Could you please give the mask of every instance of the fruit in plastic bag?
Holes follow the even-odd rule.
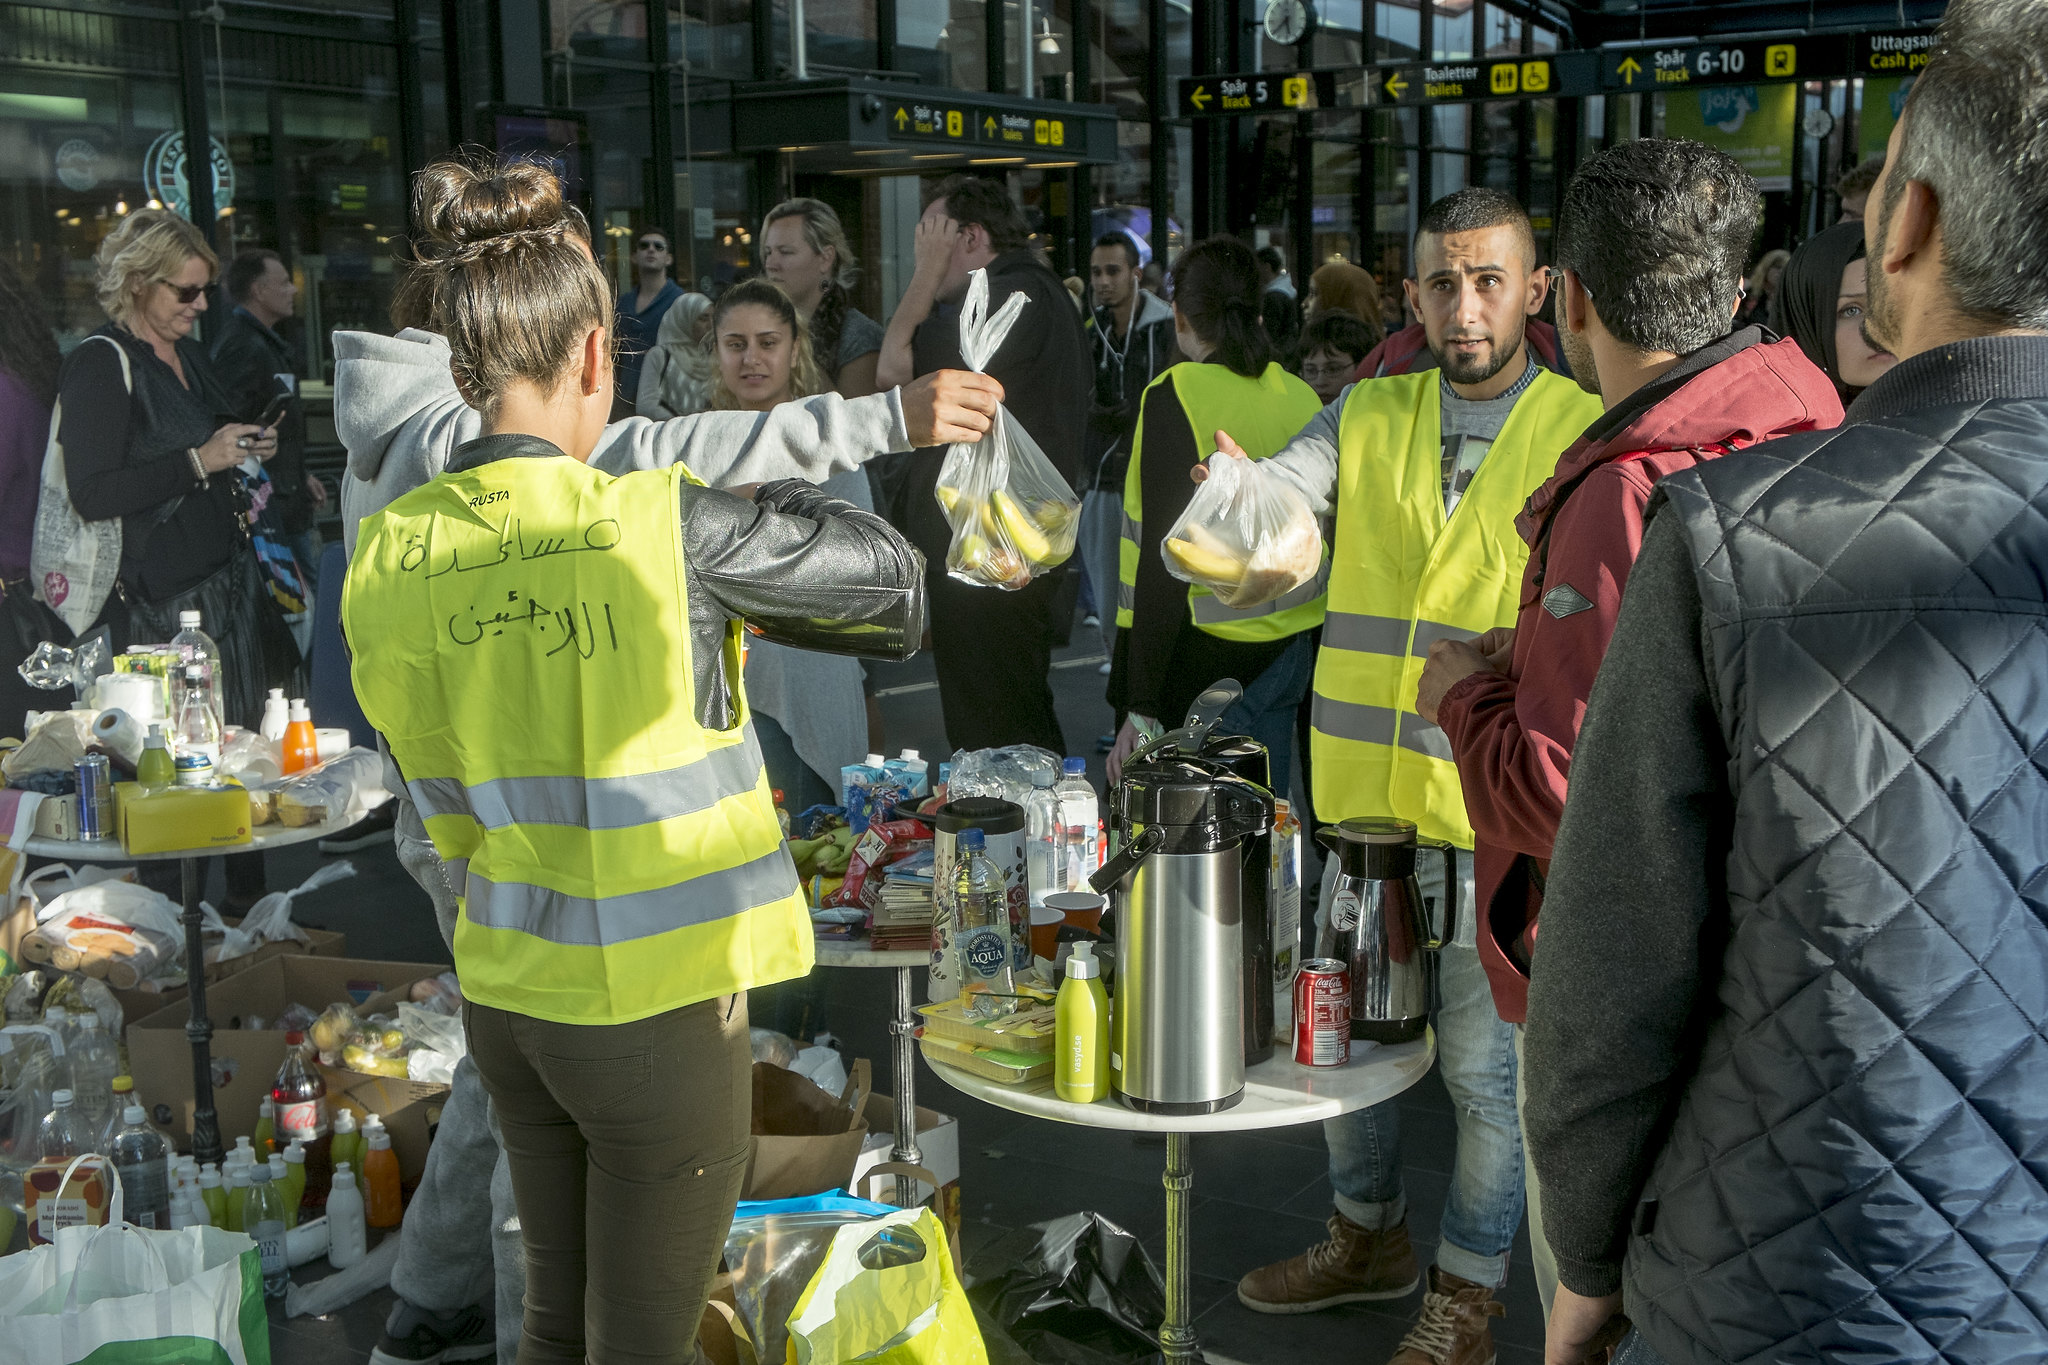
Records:
[[[1218,453],[1208,458],[1208,475],[1161,542],[1162,558],[1169,574],[1213,594],[1226,608],[1241,609],[1269,603],[1321,577],[1326,563],[1325,547],[1318,522],[1301,493],[1279,476],[1260,471],[1253,460]]]
[[[953,532],[946,561],[950,576],[971,584],[1017,590],[1039,574],[1064,562],[1073,554],[1080,509],[1079,499],[1022,425],[1000,404],[990,429],[978,442],[952,444],[940,471],[934,494]],[[1021,292],[1013,294],[993,316],[988,316],[986,271],[972,273],[960,321],[961,353],[968,367],[981,372],[999,347],[1028,300]]]

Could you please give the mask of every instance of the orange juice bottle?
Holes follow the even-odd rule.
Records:
[[[296,773],[316,765],[318,761],[316,732],[311,720],[309,707],[305,699],[293,699],[290,704],[289,722],[282,741],[282,767],[285,774]]]
[[[401,1221],[402,1207],[398,1161],[391,1147],[390,1138],[379,1117],[373,1114],[364,1123],[364,1197],[367,1224],[372,1227],[385,1228],[397,1226]]]

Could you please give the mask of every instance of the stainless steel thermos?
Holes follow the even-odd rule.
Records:
[[[1422,1037],[1428,1021],[1431,980],[1429,955],[1455,936],[1459,886],[1454,849],[1449,845],[1419,840],[1413,822],[1391,818],[1354,818],[1321,829],[1316,838],[1340,860],[1332,901],[1321,918],[1316,957],[1340,959],[1349,966],[1352,986],[1351,1037],[1383,1043],[1400,1043]],[[1431,937],[1428,913],[1415,872],[1417,850],[1424,847],[1442,855],[1445,863],[1445,904],[1441,936]]]

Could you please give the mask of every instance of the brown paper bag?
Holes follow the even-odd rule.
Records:
[[[853,1063],[844,1093],[836,1099],[806,1078],[766,1062],[753,1065],[752,1140],[743,1200],[799,1197],[848,1187],[869,1129],[863,1112],[871,1086],[871,1064],[864,1058]]]

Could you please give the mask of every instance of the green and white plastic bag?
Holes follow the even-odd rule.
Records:
[[[58,1228],[53,1243],[0,1259],[0,1365],[270,1365],[269,1327],[257,1248],[246,1234],[205,1227],[156,1232],[126,1225],[117,1181],[106,1226]]]

